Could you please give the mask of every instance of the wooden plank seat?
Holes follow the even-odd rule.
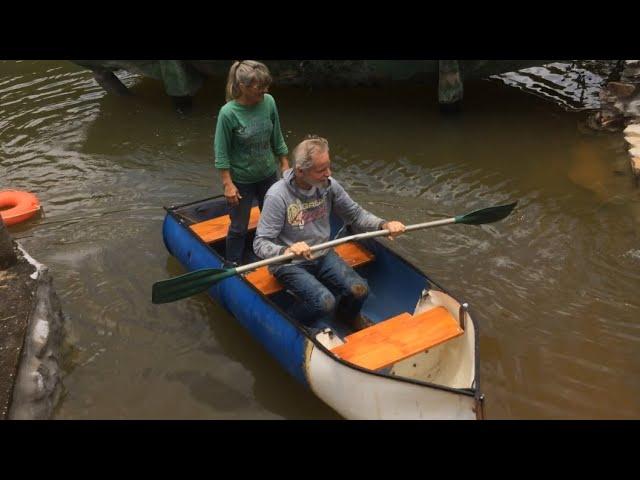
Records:
[[[190,227],[201,239],[207,243],[211,243],[226,238],[229,226],[231,222],[229,214],[209,220],[191,225]],[[253,230],[257,228],[260,212],[258,207],[253,207],[250,213],[250,217],[249,221],[248,230]]]
[[[458,322],[445,307],[439,306],[414,316],[406,312],[345,337],[345,343],[330,350],[346,361],[371,370],[382,369],[422,351],[429,349],[464,333]]]
[[[370,262],[374,259],[374,255],[365,248],[359,244],[354,242],[349,242],[336,246],[334,249],[339,256],[351,267],[363,265]],[[267,265],[247,274],[245,278],[250,282],[264,294],[269,295],[278,292],[284,288],[280,283],[268,270]]]

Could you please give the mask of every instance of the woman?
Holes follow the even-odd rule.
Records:
[[[218,116],[214,143],[215,167],[219,170],[228,204],[231,223],[226,240],[226,258],[228,266],[241,265],[251,209],[255,198],[258,202],[258,206],[262,209],[265,194],[271,185],[277,181],[278,166],[274,158],[279,157],[279,166],[281,173],[289,168],[288,151],[281,130],[277,108],[273,97],[267,93],[272,80],[268,68],[260,62],[246,60],[234,62],[230,69],[226,89],[226,104],[221,108]]]

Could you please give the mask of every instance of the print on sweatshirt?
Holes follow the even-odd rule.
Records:
[[[328,217],[328,213],[325,196],[321,199],[302,203],[299,199],[289,205],[287,209],[287,221],[292,226],[303,228],[305,224],[312,222],[318,219]]]

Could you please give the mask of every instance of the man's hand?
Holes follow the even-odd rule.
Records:
[[[404,232],[406,228],[405,225],[398,221],[391,221],[383,223],[382,227],[383,230],[387,229],[390,231],[390,235],[386,238],[393,240],[397,236]]]
[[[301,256],[309,260],[313,259],[312,258],[312,253],[309,246],[304,242],[299,242],[293,244],[284,251],[284,254],[291,253],[297,256]]]
[[[233,182],[229,182],[224,185],[224,195],[230,207],[234,207],[238,205],[239,201],[242,197],[239,192],[237,188]]]

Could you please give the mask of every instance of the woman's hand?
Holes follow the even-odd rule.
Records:
[[[232,207],[239,205],[239,201],[242,197],[239,192],[237,188],[233,182],[229,182],[224,185],[224,195],[228,203]]]
[[[397,236],[404,232],[406,228],[405,225],[398,221],[391,221],[385,222],[382,226],[382,230],[389,229],[390,235],[386,237],[392,240]]]
[[[301,256],[309,260],[313,259],[312,258],[312,253],[309,246],[306,242],[299,242],[293,244],[284,251],[284,254],[291,253],[297,256]]]

